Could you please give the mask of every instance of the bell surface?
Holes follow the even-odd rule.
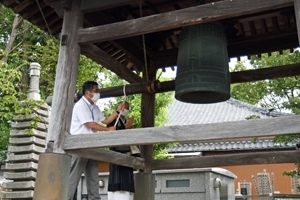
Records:
[[[227,45],[226,39],[222,24],[218,21],[191,26],[183,28],[179,36],[179,49],[177,61],[177,73],[175,81],[175,98],[180,101],[190,103],[215,103],[225,101],[230,98],[230,73],[229,71]]]

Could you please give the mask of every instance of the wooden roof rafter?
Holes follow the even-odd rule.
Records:
[[[81,52],[88,57],[107,68],[112,71],[116,73],[119,76],[123,78],[130,83],[137,82],[141,82],[144,80],[143,79],[121,64],[116,61],[116,60],[112,58],[105,52],[99,48],[95,45],[91,44],[87,45],[81,45]]]
[[[217,2],[213,4],[207,4],[193,7],[156,15],[152,15],[150,16],[132,20],[94,27],[80,29],[78,35],[78,43],[87,43],[100,42],[104,40],[112,40],[150,33],[182,27],[212,21],[229,18],[233,16],[243,15],[250,13],[267,10],[272,10],[272,8],[284,7],[292,5],[293,0],[267,0],[263,1],[257,0],[253,0],[246,6],[243,4],[246,2],[236,1],[227,1]],[[175,22],[170,19],[176,19]],[[127,30],[125,33],[121,30]],[[113,34],[107,35],[108,32]],[[261,8],[258,11],[257,8]],[[235,9],[240,8],[242,9]]]

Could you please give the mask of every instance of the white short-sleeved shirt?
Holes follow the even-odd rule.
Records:
[[[85,125],[85,123],[94,121],[98,123],[104,120],[105,118],[104,116],[97,105],[89,103],[89,101],[83,96],[74,106],[72,114],[70,133],[71,135],[84,134],[94,133],[94,131]]]

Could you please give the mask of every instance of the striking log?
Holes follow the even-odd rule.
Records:
[[[261,80],[270,79],[280,78],[292,76],[300,75],[300,63],[298,64],[293,64],[275,67],[253,70],[248,70],[237,72],[231,73],[231,84],[240,83],[259,81]],[[137,83],[126,85],[126,94],[129,95],[141,93],[148,93],[147,86],[148,85],[145,81],[141,83]],[[115,86],[117,87],[106,88],[100,89],[101,94],[101,98],[114,97],[123,95],[123,86]],[[172,91],[174,91],[175,87],[175,81],[166,81],[161,83],[157,82],[155,84],[156,89],[155,92],[158,93]]]
[[[211,156],[196,157],[196,156],[185,158],[179,158],[159,160],[153,160],[152,165],[153,169],[157,170],[166,169],[176,169],[199,168],[213,167],[232,166],[245,165],[264,164],[287,163],[291,163],[300,162],[300,151],[294,150],[289,151],[277,151],[259,152],[255,152],[225,155]]]
[[[249,70],[231,73],[231,84],[258,81],[268,79],[282,78],[285,77],[300,75],[300,63],[298,64],[294,64],[275,67],[261,69],[253,70]],[[148,89],[149,83],[145,82],[141,82],[137,83],[130,84],[125,86],[126,91],[126,95],[130,95],[142,93],[149,93]],[[116,87],[104,88],[100,89],[101,98],[124,96],[123,89],[124,86],[114,86]],[[169,91],[174,91],[175,87],[175,81],[166,81],[164,82],[157,82],[153,83],[154,88],[156,93],[168,92]],[[47,104],[51,106],[52,100],[50,96],[47,100]]]

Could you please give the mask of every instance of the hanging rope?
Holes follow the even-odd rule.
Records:
[[[126,93],[126,83],[123,87],[123,92],[124,96],[123,97],[123,101],[122,105],[125,103],[127,98]],[[115,126],[116,126],[119,120],[122,113],[122,110],[118,115],[118,116],[114,125]]]
[[[146,47],[145,40],[145,36],[143,33],[142,37],[143,51],[144,55],[145,67],[145,72],[146,80],[149,81],[148,69],[147,60]],[[141,19],[143,17],[142,10],[142,3],[140,0],[139,5],[140,11],[140,15]]]
[[[51,31],[49,27],[43,12],[39,3],[38,0],[36,0],[36,2],[40,11],[44,21],[48,30],[49,34],[51,34]]]

